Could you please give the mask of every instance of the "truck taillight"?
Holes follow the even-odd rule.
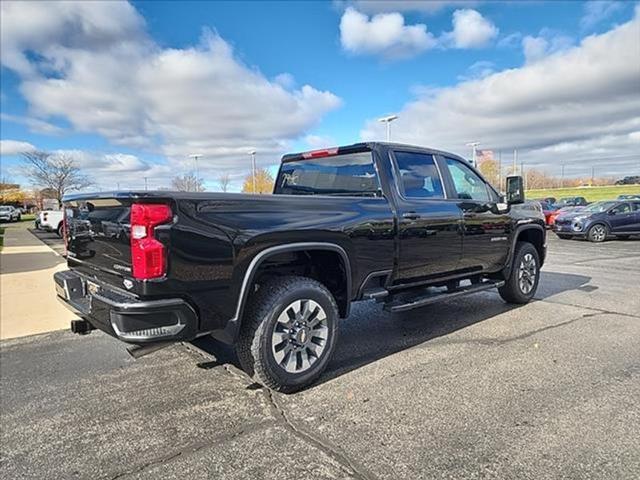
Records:
[[[131,206],[130,223],[131,228],[130,237],[133,277],[137,279],[148,279],[161,277],[166,274],[166,258],[164,245],[154,237],[154,227],[172,221],[172,212],[170,206],[165,204],[150,204],[136,203]]]

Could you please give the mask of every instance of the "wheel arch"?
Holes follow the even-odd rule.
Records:
[[[543,227],[537,224],[526,224],[518,227],[514,233],[510,250],[508,257],[507,263],[504,270],[504,274],[505,278],[509,277],[511,272],[514,253],[517,243],[521,241],[525,241],[532,244],[536,248],[540,260],[541,266],[544,264],[546,253],[546,233]]]
[[[275,263],[287,255],[293,255],[296,259],[307,258],[311,262],[310,266],[320,273],[310,277],[318,280],[326,286],[333,295],[339,308],[340,316],[344,318],[349,314],[351,300],[352,278],[351,264],[346,250],[338,244],[322,242],[300,242],[273,246],[261,251],[253,258],[244,274],[238,298],[234,317],[229,321],[229,325],[234,325],[235,334],[240,326],[251,288],[262,275],[268,273],[264,268]],[[331,264],[327,259],[327,254],[333,257],[332,261],[338,258],[340,274],[336,282],[328,281],[327,271],[317,267],[322,264]],[[288,262],[284,261],[285,268]]]

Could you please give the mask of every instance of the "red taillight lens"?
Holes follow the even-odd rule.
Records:
[[[165,204],[143,204],[137,203],[132,205],[130,217],[130,237],[133,277],[137,279],[148,279],[160,277],[166,274],[166,261],[164,245],[154,238],[154,227],[170,222],[172,218],[171,208]]]

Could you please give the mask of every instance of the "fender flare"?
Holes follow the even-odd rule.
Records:
[[[320,242],[300,242],[278,245],[267,248],[259,252],[251,261],[245,272],[238,297],[234,316],[228,320],[223,337],[232,341],[235,339],[239,330],[242,317],[247,300],[249,287],[252,283],[261,264],[270,257],[277,254],[288,252],[310,250],[324,250],[336,252],[340,255],[345,266],[346,282],[346,295],[345,316],[348,316],[350,307],[351,299],[352,277],[351,266],[348,255],[345,249],[339,245],[334,243]]]
[[[546,238],[546,232],[544,228],[540,225],[535,223],[529,223],[523,224],[517,226],[514,232],[513,237],[511,241],[511,246],[507,260],[505,266],[503,270],[505,279],[509,277],[511,273],[513,258],[515,251],[516,244],[521,233],[526,230],[539,230],[541,233],[544,241]],[[546,248],[546,240],[543,244],[543,249]]]

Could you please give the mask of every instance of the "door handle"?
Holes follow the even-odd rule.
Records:
[[[414,212],[407,212],[402,214],[402,218],[408,220],[416,220],[420,218],[420,216],[418,213]]]

